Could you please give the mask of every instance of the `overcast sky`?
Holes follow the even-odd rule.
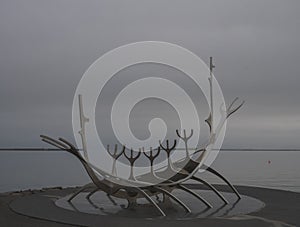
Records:
[[[177,44],[190,50],[207,62],[210,56],[214,57],[216,66],[215,75],[222,89],[227,102],[238,96],[246,101],[244,108],[229,121],[224,143],[224,147],[300,147],[300,30],[299,26],[300,16],[300,2],[296,0],[244,0],[170,1],[80,1],[74,0],[28,1],[0,0],[0,126],[1,132],[0,147],[23,146],[46,146],[39,141],[39,134],[43,133],[56,136],[62,136],[73,140],[72,123],[72,102],[76,87],[84,72],[95,60],[108,51],[119,46],[133,42],[149,40],[165,41]]]

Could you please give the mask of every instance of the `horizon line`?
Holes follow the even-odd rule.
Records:
[[[220,151],[300,151],[300,148],[221,148]],[[63,149],[53,148],[33,147],[18,147],[14,148],[8,147],[2,147],[4,148],[0,148],[0,151],[60,151]],[[188,150],[197,150],[201,148],[199,148],[191,148]],[[185,148],[176,148],[178,149],[173,149],[176,150],[185,150]],[[77,149],[80,150],[84,150],[82,149]]]

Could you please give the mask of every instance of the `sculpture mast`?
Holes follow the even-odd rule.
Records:
[[[83,149],[83,154],[85,159],[88,160],[88,155],[87,151],[86,138],[85,129],[85,125],[89,120],[88,118],[84,116],[83,108],[82,95],[80,95],[82,94],[78,95],[79,103],[79,107],[80,121],[81,131],[80,129],[79,133],[81,137]]]
[[[213,63],[213,59],[214,58],[210,57],[210,76],[209,80],[210,84],[210,102],[211,114],[210,119],[211,117],[210,121],[211,127],[211,134],[215,133],[214,132],[213,123],[214,123],[213,116],[214,111],[213,106],[213,70],[215,67],[215,65]]]

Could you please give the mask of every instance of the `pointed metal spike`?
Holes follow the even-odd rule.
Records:
[[[239,193],[235,187],[222,175],[214,169],[210,167],[206,166],[206,170],[217,176],[223,180],[232,190],[237,196],[239,200],[240,198],[241,200],[241,197]]]
[[[196,181],[200,182],[205,185],[207,186],[216,193],[219,198],[226,204],[228,204],[229,203],[221,193],[212,185],[206,181],[202,179],[195,176],[194,175],[191,179],[195,180]]]

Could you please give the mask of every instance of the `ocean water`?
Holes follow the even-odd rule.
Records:
[[[90,181],[79,161],[71,155],[62,151],[0,151],[0,192],[30,189],[37,189],[47,187],[62,186],[62,187],[83,185]],[[227,177],[233,184],[240,185],[247,185],[279,189],[300,192],[300,151],[227,151],[220,151],[219,155],[213,164],[213,167]],[[213,183],[222,183],[214,176],[206,172],[198,175]]]

